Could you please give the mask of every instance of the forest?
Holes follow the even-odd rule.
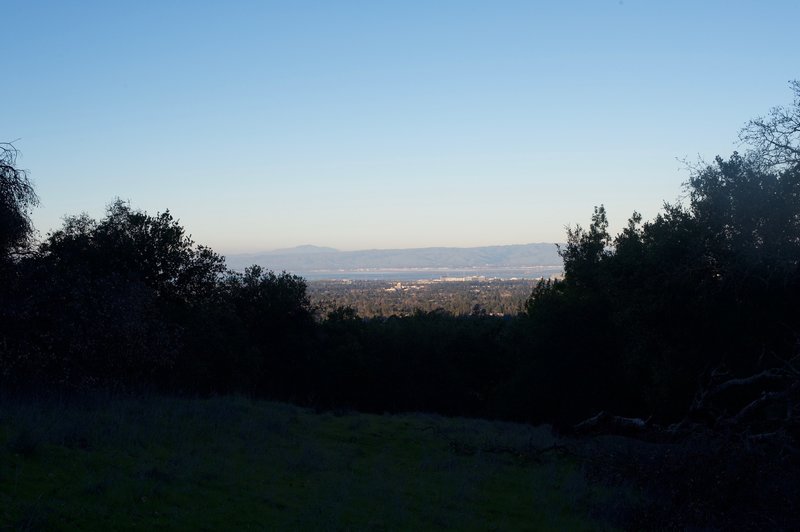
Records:
[[[418,412],[553,425],[562,435],[619,434],[656,442],[699,441],[692,454],[676,458],[676,464],[702,459],[707,442],[720,442],[709,455],[726,458],[709,464],[707,517],[756,505],[788,529],[792,504],[799,503],[793,480],[800,456],[800,181],[800,82],[793,82],[794,102],[750,121],[740,134],[744,150],[689,167],[683,202],[667,203],[652,221],[634,212],[621,232],[611,235],[605,207],[595,207],[588,226],[569,227],[560,254],[564,262],[564,278],[542,280],[534,286],[518,316],[495,316],[479,310],[459,315],[440,309],[419,309],[407,315],[363,315],[350,304],[312,305],[305,279],[253,266],[240,273],[227,269],[223,256],[193,241],[171,212],[149,214],[117,199],[100,220],[81,214],[67,217],[61,227],[36,240],[29,213],[39,200],[26,172],[17,166],[15,145],[0,146],[0,380],[4,393],[80,394],[99,390],[116,394],[158,393],[191,397],[235,394],[289,402],[321,411]],[[664,474],[663,486],[679,485],[685,470],[677,467]]]

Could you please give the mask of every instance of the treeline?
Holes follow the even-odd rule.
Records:
[[[194,243],[168,211],[151,216],[117,200],[101,220],[75,215],[40,242],[32,242],[28,211],[36,199],[25,175],[15,167],[13,147],[3,147],[3,214],[2,267],[0,318],[0,377],[4,388],[155,390],[191,394],[243,393],[324,408],[351,408],[376,412],[418,410],[570,425],[602,411],[662,426],[677,422],[735,429],[752,436],[774,434],[795,442],[798,438],[800,299],[800,168],[795,135],[780,154],[761,148],[693,169],[685,203],[667,205],[653,221],[644,222],[635,212],[626,228],[612,237],[604,207],[596,208],[589,228],[570,228],[563,250],[565,278],[538,283],[519,316],[493,317],[480,312],[458,317],[443,311],[420,311],[405,317],[365,318],[346,305],[319,315],[309,301],[304,279],[251,267],[241,274],[227,270],[222,256]],[[778,127],[767,120],[762,127]]]
[[[276,274],[254,266],[242,274],[226,270],[223,258],[207,248],[195,245],[169,213],[149,215],[119,201],[112,204],[101,221],[83,215],[67,218],[62,228],[46,236],[44,241],[4,261],[2,320],[2,387],[50,387],[66,390],[101,388],[135,391],[145,389],[196,394],[246,393],[322,407],[341,406],[375,411],[416,409],[475,414],[488,395],[489,374],[498,372],[498,332],[506,326],[503,320],[480,318],[461,320],[444,313],[420,313],[408,318],[361,320],[351,308],[339,308],[320,319],[308,299],[305,280],[287,273]]]
[[[226,269],[223,258],[204,246],[196,246],[169,212],[151,216],[117,200],[100,221],[84,215],[67,218],[62,227],[34,246],[8,254],[3,264],[2,349],[0,360],[4,388],[45,387],[69,391],[99,388],[130,391],[153,390],[195,394],[245,393],[321,407],[347,407],[373,411],[425,410],[478,415],[499,383],[504,365],[500,337],[508,322],[481,316],[461,320],[443,312],[420,313],[404,318],[363,320],[350,307],[342,307],[320,317],[309,302],[305,280],[287,273],[276,274],[254,266],[239,274]]]
[[[738,154],[702,169],[692,180],[689,206],[669,206],[654,221],[642,224],[637,214],[616,238],[608,234],[605,210],[598,208],[588,229],[571,229],[564,249],[565,279],[538,283],[520,316],[494,317],[481,312],[459,317],[443,311],[418,311],[411,316],[363,319],[352,307],[342,306],[321,316],[309,301],[305,280],[252,267],[242,274],[226,270],[223,258],[207,248],[195,245],[168,212],[151,216],[117,200],[100,221],[82,215],[65,219],[63,227],[23,253],[10,254],[4,264],[1,362],[4,387],[39,385],[73,390],[97,387],[127,390],[150,389],[196,394],[240,392],[322,407],[343,407],[374,411],[430,410],[450,414],[490,416],[537,422],[572,423],[602,410],[665,421],[679,421],[710,379],[744,378],[789,364],[797,355],[800,284],[800,176],[797,166],[776,172],[758,169]]]
[[[596,208],[589,227],[568,230],[568,243],[562,251],[565,264],[564,281],[539,283],[526,307],[539,352],[558,352],[564,376],[571,370],[576,380],[587,379],[575,393],[593,394],[584,400],[598,402],[615,411],[665,422],[681,420],[707,421],[711,424],[746,421],[747,415],[773,417],[770,427],[800,428],[793,408],[798,398],[797,362],[800,358],[800,213],[800,166],[765,167],[763,161],[735,154],[698,170],[687,185],[688,203],[665,205],[663,212],[646,224],[635,212],[622,232],[610,236],[604,207]],[[535,363],[522,378],[531,382],[540,372]]]

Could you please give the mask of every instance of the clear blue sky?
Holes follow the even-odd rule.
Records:
[[[652,218],[664,201],[675,201],[687,174],[676,159],[730,155],[743,122],[791,99],[786,81],[800,77],[800,1],[496,1],[76,2],[1,2],[3,3],[0,141],[15,141],[42,201],[33,218],[42,234],[60,225],[62,216],[84,211],[98,218],[117,195],[150,212],[170,210],[197,240],[223,253],[263,250],[309,243],[343,249],[504,244],[563,240],[565,224],[587,223],[593,206],[604,202],[617,229],[635,209]]]

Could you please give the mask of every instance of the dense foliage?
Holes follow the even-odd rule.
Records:
[[[643,224],[636,213],[621,234],[611,237],[604,208],[596,209],[589,229],[572,229],[562,253],[565,263],[565,280],[541,284],[528,302],[528,312],[538,323],[548,319],[549,340],[540,337],[549,352],[574,353],[584,367],[594,359],[602,360],[594,375],[607,383],[594,400],[603,408],[615,407],[628,413],[671,420],[686,413],[701,385],[715,374],[742,378],[770,368],[782,367],[796,356],[800,327],[800,311],[796,304],[800,289],[800,166],[769,171],[736,154],[699,169],[688,182],[689,200],[688,205],[667,205],[657,219]],[[577,326],[582,332],[577,340],[571,332]],[[531,368],[534,374],[544,368]]]

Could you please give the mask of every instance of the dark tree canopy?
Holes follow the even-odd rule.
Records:
[[[582,284],[592,284],[596,282],[594,275],[598,270],[599,262],[609,255],[609,246],[611,242],[611,237],[608,231],[607,212],[602,204],[594,209],[589,228],[585,229],[578,224],[575,228],[567,227],[567,244],[558,250],[564,262],[564,267],[567,279],[571,282],[576,282]]]
[[[38,203],[38,199],[25,171],[17,168],[16,163],[18,152],[13,145],[6,143],[0,143],[0,259],[4,259],[12,252],[28,245],[33,232],[33,228],[30,218],[30,209]]]
[[[709,254],[719,263],[731,267],[751,269],[761,267],[786,269],[795,267],[800,257],[800,174],[796,165],[783,170],[765,169],[751,163],[735,152],[727,161],[718,157],[713,165],[709,165],[691,177],[689,185],[691,211],[696,220],[708,233]]]
[[[640,215],[634,213],[626,227],[612,239],[603,207],[595,208],[590,227],[569,229],[563,250],[565,280],[540,283],[527,303],[527,311],[537,329],[539,351],[559,353],[562,358],[575,351],[573,367],[590,368],[599,357],[603,365],[593,370],[599,379],[610,379],[615,385],[590,397],[596,408],[621,408],[623,413],[676,421],[692,408],[709,411],[708,403],[697,399],[717,378],[746,383],[754,375],[767,375],[771,382],[793,383],[792,369],[799,359],[800,315],[796,302],[800,296],[800,165],[765,165],[760,158],[736,153],[694,170],[687,184],[687,203],[667,204],[657,218],[643,223]],[[580,376],[545,359],[538,359],[528,374],[546,373],[562,384]],[[800,385],[790,384],[765,391],[786,404],[788,394]],[[726,403],[720,411],[738,412],[749,403]],[[623,402],[614,387],[634,393]],[[584,413],[589,401],[581,400],[574,411]],[[591,383],[584,383],[579,390],[588,390]],[[750,400],[763,400],[757,393]]]
[[[153,216],[133,208],[126,202],[117,200],[108,207],[106,217],[98,222],[84,214],[66,218],[63,227],[49,235],[39,250],[47,259],[68,269],[83,268],[95,275],[123,275],[142,282],[160,296],[189,301],[212,294],[225,270],[224,259],[205,246],[197,246],[168,211]]]

